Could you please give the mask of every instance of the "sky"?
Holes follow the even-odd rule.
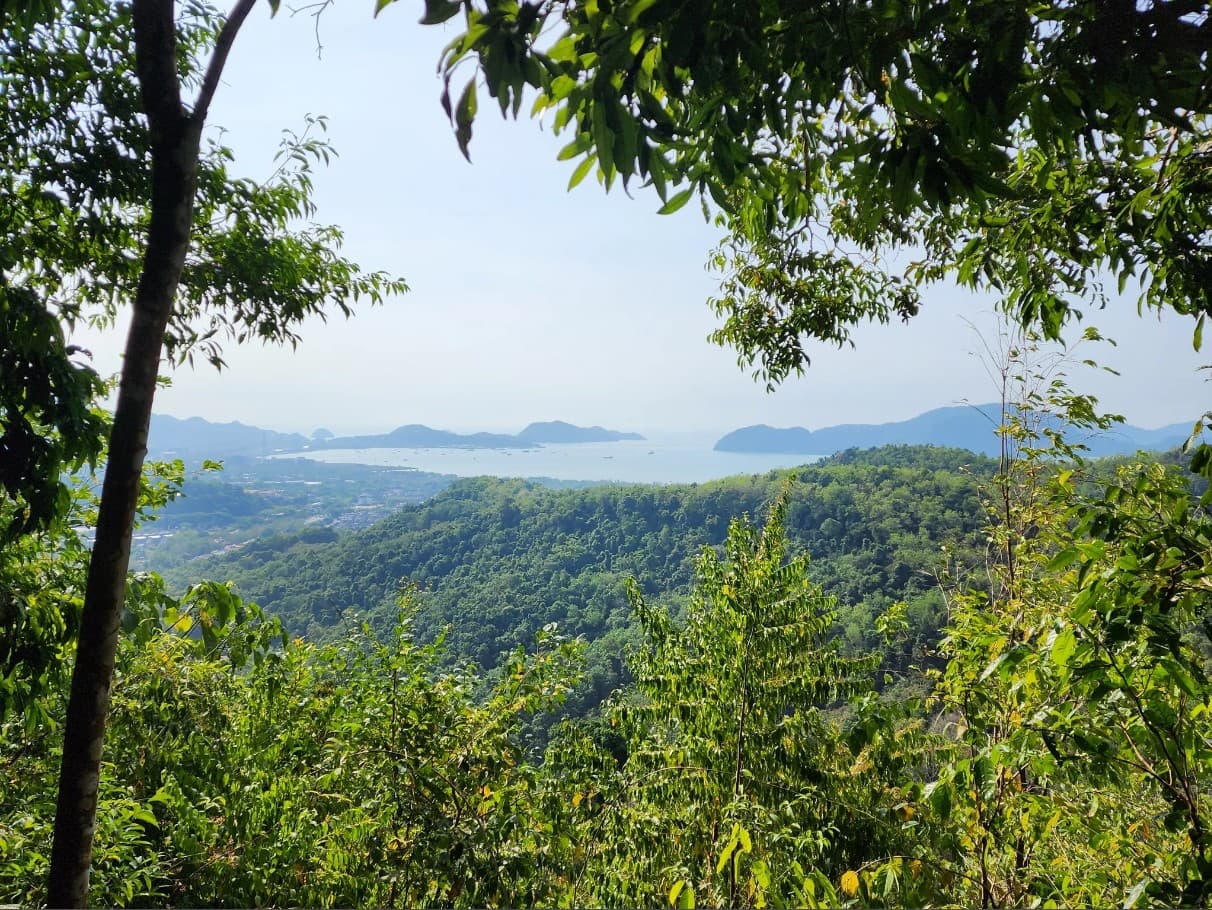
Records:
[[[936,406],[995,400],[999,395],[976,351],[1000,330],[990,302],[948,287],[927,291],[923,313],[909,323],[859,328],[854,350],[816,346],[807,375],[788,380],[773,394],[737,365],[735,353],[705,340],[718,323],[706,304],[717,284],[703,266],[720,236],[693,204],[668,217],[655,214],[660,202],[651,190],[605,192],[590,179],[571,192],[565,190],[574,163],[555,160],[563,141],[537,120],[504,121],[482,94],[469,163],[460,155],[439,100],[438,56],[456,29],[418,25],[421,3],[402,0],[373,18],[373,0],[341,0],[316,21],[304,10],[291,14],[287,1],[275,18],[259,3],[237,40],[208,121],[236,153],[236,169],[250,178],[266,177],[282,130],[301,130],[307,114],[325,114],[338,159],[315,175],[317,220],[343,228],[344,254],[368,269],[383,269],[408,280],[411,292],[376,308],[360,307],[353,320],[307,321],[298,349],[228,345],[221,374],[206,365],[167,371],[172,384],[157,395],[156,412],[308,433],[321,425],[338,433],[380,432],[408,422],[455,430],[516,431],[531,421],[558,419],[638,431],[721,431],[757,423],[815,428],[839,423],[899,421]],[[1086,320],[1117,340],[1118,347],[1087,352],[1121,374],[1071,372],[1072,385],[1097,395],[1104,407],[1146,428],[1193,419],[1206,409],[1209,389],[1197,368],[1209,359],[1191,349],[1191,322],[1137,315],[1133,302],[1126,300]],[[118,370],[122,326],[113,332],[82,337],[102,373]]]

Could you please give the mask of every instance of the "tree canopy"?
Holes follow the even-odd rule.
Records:
[[[970,3],[882,0],[806,3],[732,0],[542,0],[427,0],[425,23],[463,16],[465,28],[445,50],[446,104],[466,153],[480,82],[505,112],[519,113],[528,87],[538,95],[532,107],[571,139],[559,157],[580,160],[569,184],[575,185],[596,166],[601,182],[651,185],[670,212],[700,193],[716,204],[729,233],[712,262],[724,275],[715,307],[726,320],[716,335],[772,385],[808,364],[805,339],[847,344],[856,322],[914,316],[925,285],[944,279],[995,292],[1014,319],[1054,340],[1080,309],[1106,304],[1110,291],[1140,287],[1140,306],[1198,317],[1194,342],[1212,305],[1210,91],[1207,5],[1193,0],[1083,3],[980,0]],[[456,102],[460,65],[476,64]]]

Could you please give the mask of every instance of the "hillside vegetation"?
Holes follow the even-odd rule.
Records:
[[[953,450],[894,449],[843,455],[811,467],[693,487],[554,490],[514,481],[465,480],[361,533],[281,535],[208,567],[266,589],[277,605],[354,604],[372,623],[302,611],[292,615],[309,633],[301,639],[222,583],[195,584],[178,599],[153,575],[134,576],[119,653],[92,891],[99,902],[116,905],[584,906],[868,906],[1206,904],[1207,802],[1200,786],[1209,763],[1206,615],[1212,528],[1183,475],[1159,462],[1091,466],[1030,456],[996,475],[989,461]],[[33,905],[42,902],[65,691],[54,662],[34,679],[28,654],[10,663],[0,753],[0,896]],[[14,551],[6,572],[20,584],[46,569],[33,551]],[[54,588],[69,598],[82,582],[79,541]],[[430,593],[398,592],[397,573],[432,584]],[[886,686],[912,667],[912,685]]]
[[[944,565],[940,547],[949,543],[953,558],[977,559],[983,551],[981,490],[996,469],[994,461],[965,451],[924,447],[896,447],[844,454],[799,469],[696,485],[596,487],[582,490],[557,490],[524,481],[483,478],[459,481],[420,505],[408,506],[373,527],[332,540],[311,530],[261,539],[228,556],[194,563],[168,575],[170,581],[201,577],[232,579],[238,592],[281,619],[288,630],[320,641],[332,636],[345,610],[357,611],[382,630],[390,627],[400,586],[409,582],[425,589],[414,623],[419,636],[432,639],[445,629],[447,653],[489,669],[550,622],[591,642],[591,688],[600,698],[618,683],[624,640],[634,625],[624,588],[632,576],[647,595],[687,595],[694,580],[694,559],[704,546],[721,546],[733,516],[758,513],[790,482],[787,528],[792,544],[813,557],[813,577],[842,601],[841,632],[850,648],[860,650],[875,645],[872,619],[895,601],[907,600],[914,635],[905,652],[888,655],[888,665],[896,668],[936,640],[942,616],[937,576]]]

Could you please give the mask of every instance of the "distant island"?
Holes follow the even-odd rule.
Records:
[[[928,411],[908,420],[878,424],[847,424],[831,426],[812,431],[802,427],[780,428],[758,425],[741,428],[728,433],[715,443],[714,450],[728,453],[828,455],[851,448],[868,448],[890,445],[933,445],[962,448],[981,454],[997,456],[999,444],[995,431],[1000,422],[1001,406],[998,402],[978,405],[944,407]],[[1070,441],[1084,444],[1094,456],[1130,453],[1140,450],[1166,450],[1181,445],[1189,437],[1193,422],[1178,423],[1151,430],[1124,424],[1104,433],[1093,433],[1079,436],[1072,434]]]
[[[561,421],[531,423],[517,435],[486,433],[462,434],[415,424],[400,427],[387,434],[313,439],[311,448],[340,449],[365,448],[530,448],[547,444],[572,444],[645,439],[640,434],[616,431],[596,426],[585,428]]]
[[[523,448],[529,445],[513,435],[485,433],[463,434],[435,429],[419,424],[404,425],[384,434],[349,436],[312,440],[310,447],[314,449],[416,448],[441,448],[446,447],[469,448]]]
[[[716,442],[713,449],[720,452],[771,454],[819,454],[815,448],[815,438],[809,430],[801,427],[778,428],[762,424],[742,428],[729,433]]]
[[[562,421],[534,422],[515,435],[490,433],[462,434],[415,424],[401,426],[387,433],[339,437],[324,429],[316,430],[310,439],[302,434],[278,432],[236,422],[214,423],[198,417],[181,419],[165,415],[153,415],[149,439],[149,450],[153,455],[192,459],[268,455],[326,449],[405,448],[532,448],[546,444],[567,444],[643,440],[641,434],[607,429],[598,426],[582,427]]]
[[[646,438],[640,434],[632,432],[624,432],[606,429],[599,426],[580,427],[559,420],[547,422],[536,422],[529,425],[517,434],[517,439],[534,444],[567,444],[624,441],[641,441]]]

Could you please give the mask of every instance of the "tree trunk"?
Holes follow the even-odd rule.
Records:
[[[84,907],[87,897],[103,745],[137,503],[163,343],[189,245],[201,134],[208,108],[234,36],[256,0],[240,0],[221,31],[193,113],[188,113],[181,104],[173,0],[135,0],[131,9],[135,37],[136,69],[151,135],[151,213],[147,241],[126,346],[89,570],[67,714],[48,889],[50,907]]]
[[[185,128],[158,144],[153,159],[153,200],[148,242],[125,352],[99,510],[96,537],[90,561],[76,661],[66,719],[48,899],[51,907],[84,907],[88,884],[102,748],[142,469],[147,449],[147,438],[164,336],[188,246],[199,132],[183,122]]]

